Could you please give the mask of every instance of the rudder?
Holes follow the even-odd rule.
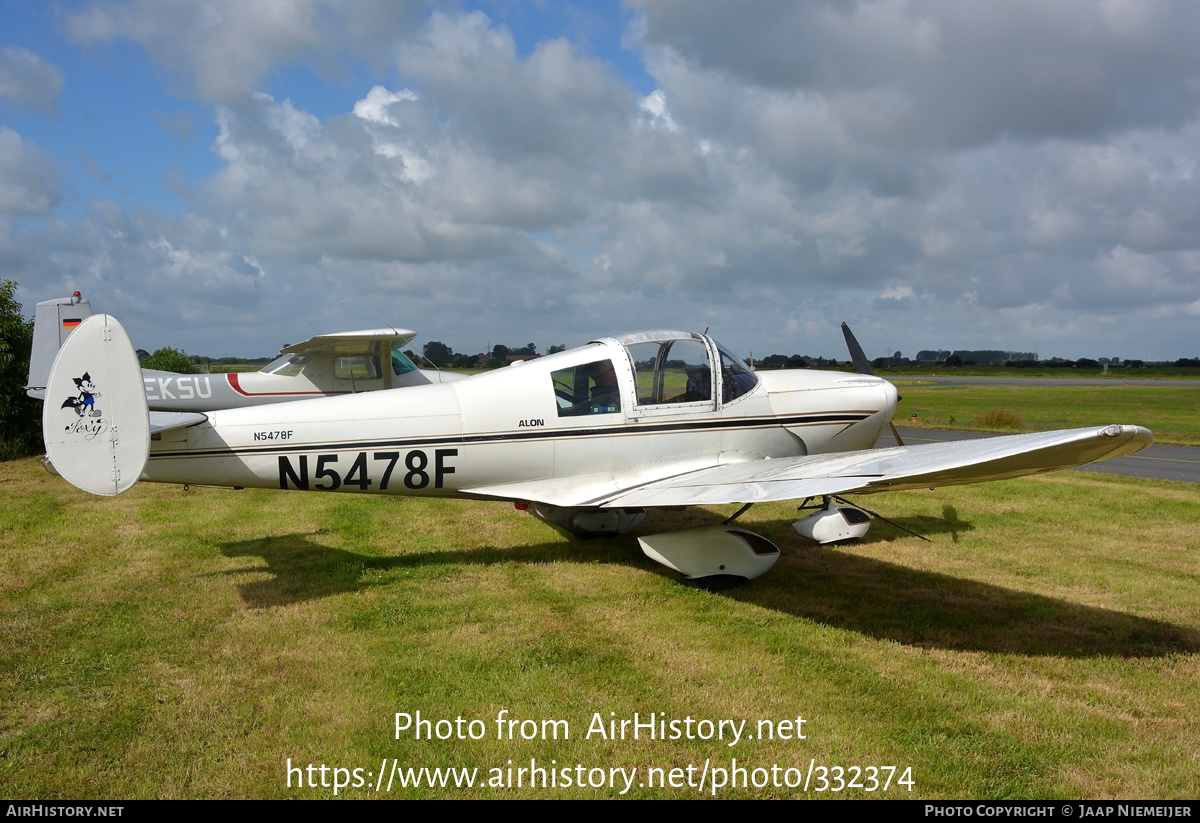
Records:
[[[92,314],[90,302],[77,291],[70,297],[38,302],[35,312],[33,341],[26,390],[29,395],[38,399],[44,399],[49,374],[55,359],[64,342],[83,321]]]

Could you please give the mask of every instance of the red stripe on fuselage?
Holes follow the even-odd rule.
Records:
[[[323,396],[324,392],[316,391],[273,392],[248,392],[240,386],[239,379],[239,374],[234,372],[230,372],[226,374],[227,381],[232,388],[243,396],[252,397],[275,396]]]

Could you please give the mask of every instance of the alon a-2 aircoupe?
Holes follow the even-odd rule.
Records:
[[[143,368],[142,376],[150,412],[197,412],[286,402],[335,395],[449,382],[465,375],[420,369],[401,351],[417,334],[409,329],[383,328],[318,335],[300,343],[283,347],[278,358],[252,373],[184,374]],[[89,300],[75,292],[72,297],[41,301],[36,306],[33,345],[26,391],[31,396],[44,400],[47,378],[58,351],[78,326],[93,314]]]
[[[316,399],[266,406],[150,417],[137,358],[120,323],[99,313],[85,320],[63,345],[48,380],[43,426],[49,464],[72,484],[99,495],[118,495],[139,481],[312,491],[507,500],[574,534],[620,534],[640,524],[647,508],[742,503],[742,509],[724,524],[639,537],[644,553],[702,586],[755,578],[773,566],[780,552],[771,542],[730,522],[755,502],[821,498],[825,505],[795,524],[798,532],[821,543],[861,536],[870,520],[861,509],[837,504],[846,495],[982,482],[1071,467],[1135,452],[1154,441],[1148,429],[1119,425],[873,450],[899,399],[893,385],[871,374],[793,370],[756,373],[708,335],[673,331],[649,331],[598,339],[578,348],[447,384]],[[81,416],[58,401],[78,396],[81,378],[95,391],[97,416]],[[865,365],[861,351],[847,334],[855,360]]]

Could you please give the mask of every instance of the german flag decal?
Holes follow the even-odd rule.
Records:
[[[62,319],[62,327],[65,329],[73,329],[78,326],[79,326],[82,321],[81,319]]]

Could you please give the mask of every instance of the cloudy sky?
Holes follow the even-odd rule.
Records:
[[[650,327],[705,329],[739,351],[845,355],[837,323],[849,320],[870,356],[935,347],[1033,350],[1045,357],[1111,356],[1154,359],[1200,355],[1200,4],[1149,0],[1064,0],[700,3],[671,0],[591,3],[245,0],[23,3],[0,1],[0,277],[18,280],[24,306],[78,289],[123,321],[140,347],[176,346],[194,353],[264,355],[315,332],[393,324],[472,353],[497,342],[575,345],[604,334]]]

